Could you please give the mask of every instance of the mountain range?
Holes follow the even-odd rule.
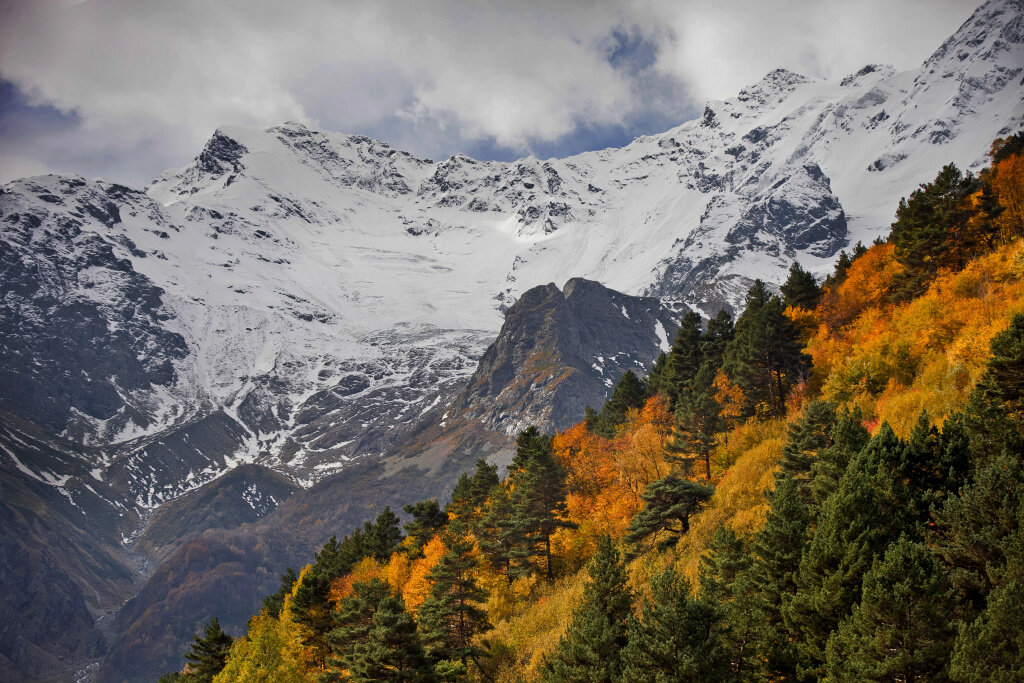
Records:
[[[17,180],[0,188],[0,486],[0,591],[6,597],[0,636],[0,674],[6,681],[63,677],[146,680],[164,671],[209,609],[236,630],[275,583],[283,561],[299,564],[332,533],[343,533],[381,507],[444,494],[478,456],[504,465],[516,432],[533,423],[550,432],[581,420],[585,405],[598,407],[626,369],[642,373],[670,342],[682,312],[737,311],[755,277],[778,287],[792,262],[824,275],[840,250],[887,235],[897,201],[951,160],[967,170],[982,166],[991,140],[1024,128],[1024,2],[993,0],[983,6],[918,68],[901,72],[875,63],[830,82],[776,69],[729,100],[708,102],[702,117],[621,147],[550,160],[478,161],[460,154],[439,162],[418,158],[366,137],[316,131],[294,122],[266,129],[222,126],[187,167],[166,172],[144,189],[76,177],[46,176]]]

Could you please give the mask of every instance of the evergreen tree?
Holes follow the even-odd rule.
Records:
[[[432,667],[428,664],[417,630],[416,623],[405,608],[404,602],[400,596],[389,595],[378,601],[370,619],[370,626],[363,641],[356,644],[346,661],[350,679],[356,683],[379,681],[393,681],[424,682],[434,680]]]
[[[997,455],[1004,449],[1024,450],[1024,315],[1018,314],[1011,320],[1009,328],[992,338],[991,355],[985,372],[971,396],[965,422],[970,433],[972,446],[987,458]]]
[[[188,662],[188,680],[197,682],[208,683],[224,668],[233,640],[221,627],[217,617],[213,617],[204,628],[202,635],[194,635],[190,650],[184,657]]]
[[[403,506],[403,511],[412,516],[412,520],[404,525],[407,536],[407,544],[410,550],[410,557],[415,558],[421,556],[423,547],[447,525],[448,517],[441,509],[439,503],[435,500],[431,499]]]
[[[722,363],[723,355],[728,344],[734,338],[735,330],[731,316],[727,310],[722,310],[713,318],[709,319],[706,329],[700,340],[700,347],[703,364],[712,366],[717,369]]]
[[[517,434],[516,445],[516,451],[508,471],[510,479],[525,469],[528,461],[538,454],[542,454],[551,450],[551,437],[541,434],[535,426],[531,426]]]
[[[571,625],[551,655],[545,658],[542,671],[542,680],[554,682],[610,682],[619,680],[622,672],[621,653],[627,642],[627,621],[629,617],[632,595],[626,584],[626,572],[619,553],[608,535],[599,538],[596,554],[589,567],[590,578],[585,587],[583,601],[574,614]]]
[[[604,405],[599,415],[588,413],[587,424],[587,429],[593,433],[609,438],[615,435],[617,427],[625,423],[628,409],[638,409],[643,406],[647,392],[642,382],[631,370],[627,370],[621,377],[614,389],[611,397]]]
[[[789,426],[787,441],[783,448],[782,472],[799,481],[801,486],[808,485],[813,464],[821,451],[833,445],[831,433],[836,423],[836,404],[827,401],[815,400],[807,405],[802,416]]]
[[[689,387],[677,397],[675,414],[676,422],[673,439],[668,446],[667,461],[680,465],[683,475],[689,476],[692,472],[694,460],[700,462],[703,466],[705,480],[710,484],[711,476],[710,460],[718,441],[718,434],[726,428],[726,422],[721,416],[721,407],[716,400],[714,382],[716,368],[709,363],[704,363]]]
[[[623,671],[622,680],[640,682],[661,683],[671,681],[727,681],[729,670],[728,653],[721,642],[722,626],[720,610],[713,601],[691,598],[689,582],[670,568],[651,580],[651,598],[644,602],[640,619],[631,618],[628,627],[628,642],[622,653]]]
[[[865,447],[870,440],[870,436],[863,423],[864,417],[858,405],[849,410],[845,409],[837,415],[835,424],[829,434],[831,445],[820,450],[817,458],[811,465],[812,475],[810,482],[811,498],[815,509],[819,508],[830,495],[838,488],[838,484],[851,459]]]
[[[669,407],[674,410],[676,401],[682,392],[688,389],[703,360],[700,344],[703,335],[701,329],[702,319],[698,313],[690,311],[682,319],[668,356],[666,366],[666,396],[669,402]]]
[[[279,615],[282,608],[285,596],[291,593],[293,587],[297,577],[293,569],[289,567],[284,574],[281,575],[281,583],[278,591],[263,598],[263,607],[270,616],[276,617]]]
[[[461,475],[445,508],[445,512],[461,518],[465,521],[471,522],[477,518],[486,500],[488,494],[495,484],[499,482],[496,465],[490,465],[483,459],[477,459],[476,468],[472,476],[465,473]],[[532,426],[527,432],[540,441],[544,440]]]
[[[973,246],[973,240],[968,234],[967,225],[970,215],[965,206],[965,199],[978,189],[978,181],[968,172],[965,176],[954,164],[947,164],[932,183],[923,184],[906,199],[901,199],[889,239],[894,246],[895,257],[904,269],[903,281],[897,293],[898,300],[905,300],[920,294],[942,266],[962,268]]]
[[[788,475],[776,478],[775,488],[768,497],[769,507],[764,526],[753,538],[751,544],[752,562],[745,578],[750,584],[751,608],[735,617],[736,629],[751,636],[758,654],[754,663],[762,674],[773,679],[791,677],[797,672],[798,656],[794,644],[794,632],[784,621],[783,607],[797,592],[796,576],[809,534],[811,514],[796,482]]]
[[[1024,680],[1024,609],[1024,584],[1014,581],[995,589],[988,595],[986,608],[971,624],[961,627],[952,655],[950,671],[953,680],[969,683],[1013,683]]]
[[[550,538],[558,528],[571,527],[571,523],[565,520],[565,474],[555,459],[548,439],[543,448],[536,449],[525,463],[523,469],[514,474],[510,499],[513,519],[506,523],[509,540],[518,537],[524,545],[512,547],[511,557],[517,561],[514,573],[518,574],[527,569],[532,558],[541,558],[544,572],[549,581],[553,578],[553,568]]]
[[[830,679],[870,681],[931,681],[945,679],[955,629],[950,620],[952,597],[944,575],[926,547],[903,536],[886,550],[884,558],[877,558],[863,579],[863,590],[860,603],[829,640],[827,646],[827,669]]]
[[[831,632],[836,628],[860,597],[862,579],[874,561],[903,532],[919,533],[909,522],[907,510],[901,504],[904,498],[897,472],[906,447],[895,435],[887,423],[883,423],[878,433],[861,452],[854,456],[840,481],[837,491],[827,499],[818,517],[815,531],[802,556],[796,579],[798,591],[783,607],[787,628],[800,634],[798,649],[801,654],[804,675],[820,676],[825,660],[825,644]]]
[[[708,546],[708,550],[701,558],[699,564],[699,589],[701,598],[715,602],[727,602],[732,594],[732,588],[738,578],[750,569],[751,558],[745,543],[731,528],[720,525],[715,531]]]
[[[673,474],[648,484],[641,496],[645,506],[630,522],[626,542],[634,546],[641,544],[647,539],[657,540],[663,533],[667,535],[656,545],[661,549],[674,545],[680,537],[689,532],[689,518],[698,511],[712,495],[713,488],[679,478]]]
[[[352,585],[352,594],[342,599],[333,615],[334,628],[327,633],[326,640],[333,653],[326,658],[326,666],[332,675],[324,676],[324,680],[341,680],[341,672],[351,667],[356,646],[365,644],[368,640],[374,614],[381,602],[392,595],[391,587],[382,580],[375,578],[366,583],[358,582]]]
[[[833,273],[827,276],[823,284],[823,289],[834,292],[840,287],[847,277],[848,271],[852,264],[852,261],[845,250],[841,250],[838,255]]]
[[[516,515],[509,495],[505,487],[499,484],[493,488],[489,496],[482,516],[475,529],[479,547],[481,552],[491,567],[506,573],[509,583],[517,576],[516,569],[512,567],[513,558],[518,559],[525,563],[525,549],[527,545],[526,531],[523,525],[525,520]]]
[[[660,394],[667,395],[668,390],[667,379],[667,362],[668,356],[663,350],[659,354],[649,372],[646,382],[646,394],[648,397]],[[593,411],[588,406],[587,410]]]
[[[476,661],[487,652],[473,642],[475,636],[491,628],[486,613],[478,606],[486,601],[486,593],[477,584],[474,575],[477,564],[472,541],[467,538],[461,524],[451,524],[445,542],[447,550],[428,576],[433,583],[427,598],[419,608],[418,615],[421,637],[429,655],[436,662],[449,662],[441,666],[442,671],[453,672],[466,669],[469,661]]]
[[[739,681],[751,680],[761,664],[755,649],[762,627],[753,584],[750,579],[751,553],[745,542],[730,528],[719,526],[713,535],[706,554],[701,558],[699,569],[699,600],[719,605],[722,631],[719,639],[727,654],[730,680]]]
[[[747,415],[754,415],[760,411],[778,417],[784,413],[786,399],[792,386],[806,375],[810,359],[802,352],[796,327],[785,315],[781,300],[777,297],[770,297],[764,283],[757,279],[746,295],[747,307],[737,322],[735,336],[726,348],[723,360],[723,369],[743,390],[747,400]]]
[[[788,278],[780,289],[783,299],[783,305],[788,306],[799,307],[811,310],[815,308],[821,296],[821,289],[812,274],[802,268],[798,262],[794,261],[791,265]]]

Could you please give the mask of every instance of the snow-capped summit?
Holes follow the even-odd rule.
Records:
[[[985,4],[919,68],[897,73],[890,67],[871,64],[841,79],[824,81],[777,69],[728,100],[709,102],[702,117],[624,146],[552,160],[479,161],[460,154],[439,162],[418,158],[367,137],[315,131],[293,121],[264,130],[230,125],[217,129],[190,165],[162,174],[145,192],[98,181],[52,177],[16,180],[1,195],[4,295],[0,308],[7,339],[3,353],[5,410],[79,443],[104,448],[101,475],[124,486],[138,505],[154,506],[243,462],[259,461],[309,483],[341,467],[349,458],[383,451],[426,411],[455,394],[520,293],[541,284],[585,277],[627,294],[659,296],[708,312],[738,305],[754,277],[778,285],[793,260],[824,274],[839,250],[887,233],[897,201],[951,160],[965,168],[979,167],[993,138],[1018,130],[1024,120],[1022,1],[1007,0]]]

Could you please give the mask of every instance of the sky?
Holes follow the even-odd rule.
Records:
[[[459,152],[481,159],[511,160],[531,154],[543,158],[626,144],[636,136],[661,132],[697,116],[708,99],[726,99],[780,66],[815,78],[839,78],[869,63],[893,64],[898,70],[916,67],[967,19],[980,0],[519,0],[296,0],[0,0],[0,181],[46,173],[73,174],[144,186],[164,170],[187,165],[219,125],[268,126],[294,120],[316,129],[372,136],[423,158],[442,159]]]

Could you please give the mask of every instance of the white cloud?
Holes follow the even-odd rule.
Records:
[[[290,119],[333,130],[378,135],[421,155],[443,156],[475,144],[527,153],[537,146],[604,126],[634,126],[655,111],[674,123],[706,97],[725,97],[779,65],[814,75],[836,75],[870,62],[890,61],[904,67],[918,63],[970,13],[970,0],[882,2],[702,1],[640,0],[627,4],[606,0],[529,1],[524,2],[419,0],[308,0],[297,4],[271,0],[88,0],[0,0],[0,77],[15,83],[35,103],[74,115],[77,124],[49,137],[0,132],[0,154],[22,159],[16,164],[0,162],[0,176],[36,166],[142,182],[170,164],[183,164],[194,155],[215,127],[226,123],[268,126]],[[649,61],[624,65],[608,61],[624,35],[652,53]]]

